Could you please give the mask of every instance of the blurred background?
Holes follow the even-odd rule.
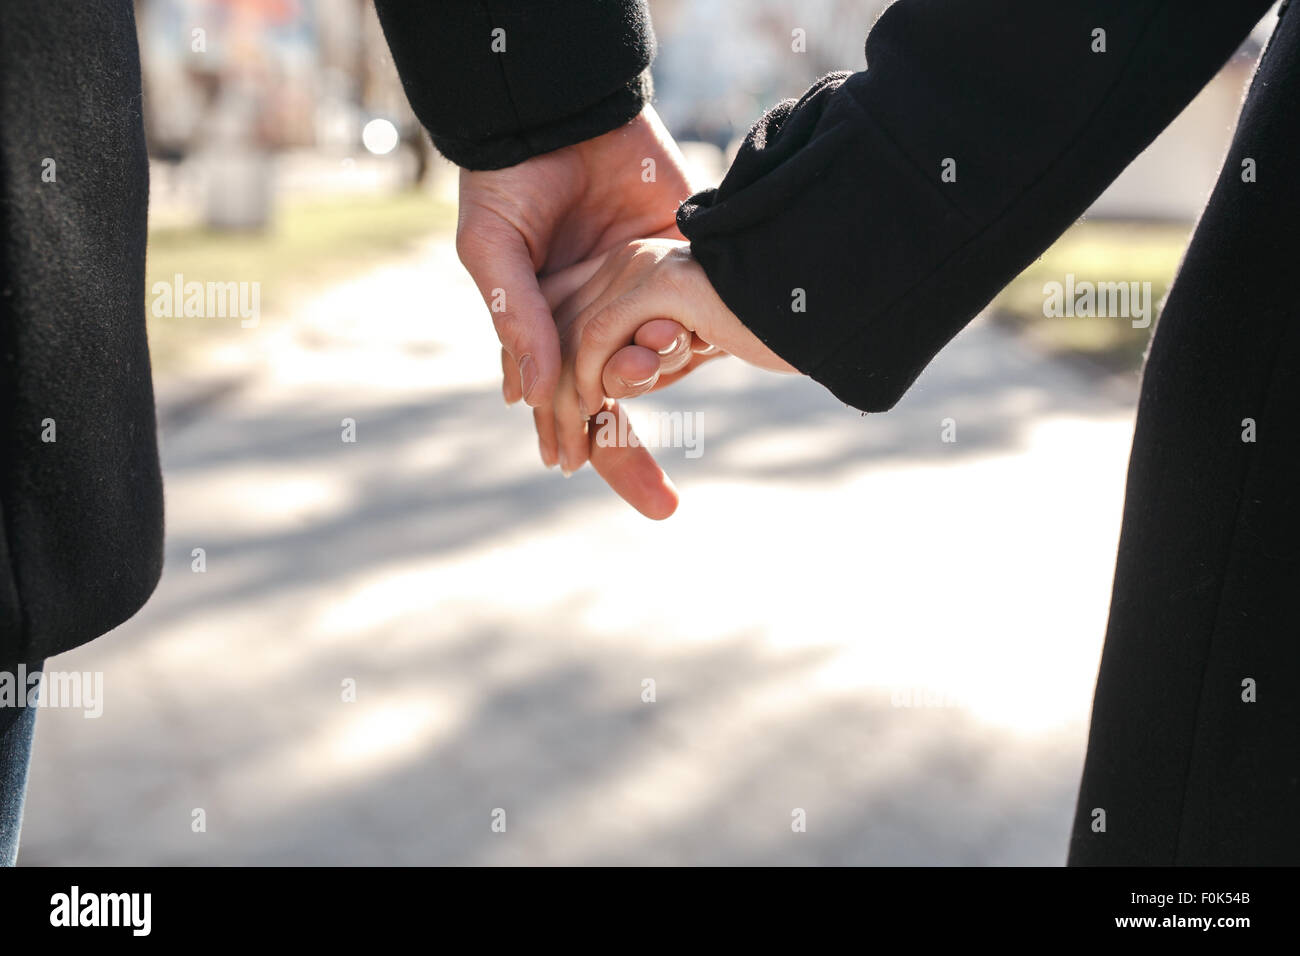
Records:
[[[634,402],[633,419],[668,410],[701,415],[704,453],[658,452],[684,497],[677,515],[657,525],[632,512],[586,468],[568,481],[540,466],[530,415],[501,403],[498,345],[483,305],[453,252],[456,170],[435,153],[408,108],[369,0],[136,0],[152,166],[148,286],[183,281],[257,283],[260,321],[149,315],[169,514],[167,568],[152,603],[112,636],[50,661],[48,669],[104,672],[103,716],[51,709],[39,715],[22,864],[674,863],[1061,864],[1064,860],[1106,614],[1140,366],[1150,331],[1118,318],[1043,317],[1044,281],[1149,281],[1159,302],[1217,173],[1271,16],[1211,85],[1071,230],[944,351],[895,411],[864,417],[812,384],[717,361],[674,388]],[[657,34],[656,105],[704,185],[718,180],[739,139],[765,109],[831,70],[863,68],[863,37],[886,4],[869,0],[650,0]],[[792,30],[805,30],[806,50],[791,50]]]

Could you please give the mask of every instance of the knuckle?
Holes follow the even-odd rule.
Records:
[[[476,232],[462,228],[457,231],[455,238],[455,249],[460,263],[469,270],[479,260],[482,247],[482,239]]]
[[[495,331],[499,340],[505,349],[515,355],[519,355],[518,348],[526,343],[528,339],[528,329],[520,316],[512,310],[500,313],[494,313],[492,317]]]
[[[581,311],[566,323],[557,324],[560,337],[562,350],[566,356],[571,356],[576,359],[577,354],[582,345],[585,328],[594,313],[589,308]]]
[[[616,303],[612,303],[590,317],[582,326],[578,346],[578,350],[580,354],[599,350],[609,342],[615,332],[615,313]]]
[[[689,295],[694,277],[690,262],[679,257],[675,256],[666,260],[666,268],[659,270],[656,276],[656,280],[664,291],[680,299]]]
[[[586,325],[574,337],[572,352],[572,365],[574,369],[575,378],[585,380],[589,370],[598,360],[599,342],[603,327],[603,321]]]
[[[648,253],[650,251],[643,240],[634,240],[629,242],[619,250],[617,259],[623,271],[641,268]]]

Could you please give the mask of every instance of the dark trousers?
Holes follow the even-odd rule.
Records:
[[[2,706],[0,710],[0,866],[12,866],[16,864],[28,772],[37,708],[29,706]],[[41,664],[28,665],[28,672],[40,670]]]

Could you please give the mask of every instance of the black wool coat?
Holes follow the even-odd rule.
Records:
[[[43,658],[95,638],[132,615],[151,594],[162,566],[163,515],[152,390],[145,330],[144,280],[148,176],[141,113],[141,85],[132,6],[129,0],[6,0],[0,4],[0,670]]]
[[[136,30],[132,0],[0,0],[0,669],[33,663],[101,636],[137,611],[156,587],[163,560],[163,499],[145,322],[144,282],[148,179]],[[648,68],[654,43],[644,3],[506,4],[507,49],[537,49],[559,35],[581,46],[583,39],[610,41],[539,72],[535,56],[521,75],[479,55],[492,43],[493,21],[483,4],[458,0],[438,2],[381,3],[387,26],[400,30],[400,63],[410,96],[436,131],[441,151],[461,164],[502,166],[604,132],[634,116],[650,94]]]

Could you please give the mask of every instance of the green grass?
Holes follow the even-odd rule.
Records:
[[[1150,282],[1153,308],[1161,303],[1174,276],[1190,234],[1189,225],[1086,221],[1076,224],[1002,292],[993,304],[994,319],[1016,328],[1051,354],[1082,356],[1110,371],[1133,371],[1140,368],[1156,318],[1147,329],[1134,329],[1129,319],[1118,317],[1044,317],[1044,284],[1052,281],[1064,284],[1066,275],[1072,272],[1077,282]]]
[[[257,234],[169,228],[150,230],[145,304],[153,302],[152,285],[181,273],[187,282],[259,281],[263,323],[290,312],[296,298],[416,248],[426,237],[454,229],[456,208],[423,192],[411,192],[284,203],[277,209],[270,228]],[[1045,317],[1043,285],[1050,281],[1063,282],[1068,272],[1078,281],[1151,281],[1153,303],[1159,303],[1167,292],[1191,230],[1186,225],[1086,221],[1076,224],[1001,293],[993,304],[994,319],[1017,329],[1051,354],[1081,355],[1109,371],[1138,370],[1153,328],[1136,330],[1125,318]],[[147,315],[155,367],[176,365],[220,339],[241,332],[238,318],[158,318]]]
[[[170,283],[177,272],[188,282],[260,282],[261,322],[268,322],[291,311],[295,298],[416,248],[422,239],[455,228],[455,207],[415,190],[394,194],[286,202],[277,207],[270,226],[263,232],[225,232],[202,229],[161,228],[150,231],[146,272],[146,309],[151,348],[156,368],[178,364],[220,338],[241,332],[239,318],[154,317],[151,307],[154,282]]]

